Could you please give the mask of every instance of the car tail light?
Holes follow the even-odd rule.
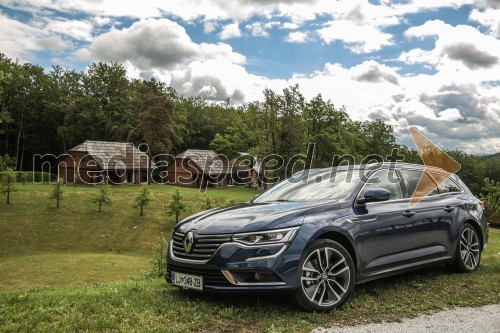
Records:
[[[479,203],[483,210],[485,209],[485,202],[484,201],[480,201]]]

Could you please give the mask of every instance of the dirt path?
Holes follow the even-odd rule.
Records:
[[[399,323],[385,323],[346,327],[342,327],[334,326],[330,328],[318,328],[313,331],[315,333],[443,333],[447,332],[454,333],[500,333],[500,304],[496,304],[475,308],[457,308],[450,310],[441,311],[431,315],[423,315],[413,319],[404,319]]]

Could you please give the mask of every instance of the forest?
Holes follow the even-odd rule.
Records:
[[[146,143],[151,157],[160,154],[175,155],[189,148],[214,150],[229,157],[235,157],[242,152],[258,156],[277,154],[287,160],[297,154],[305,154],[310,143],[315,143],[314,153],[307,157],[312,167],[331,166],[334,155],[352,155],[358,163],[367,156],[379,155],[384,157],[391,154],[393,148],[400,148],[399,155],[405,156],[405,162],[422,163],[416,150],[399,145],[396,141],[392,127],[379,120],[361,122],[352,120],[344,107],[339,107],[318,95],[310,100],[305,99],[298,86],[290,86],[279,92],[268,89],[264,90],[262,100],[236,106],[228,99],[222,102],[212,101],[197,97],[183,97],[166,84],[155,80],[143,81],[129,78],[124,67],[119,63],[94,63],[81,72],[56,66],[47,71],[39,65],[12,60],[0,52],[0,172],[9,166],[17,170],[37,170],[40,166],[32,164],[34,154],[63,154],[70,148],[87,140]],[[481,188],[484,177],[500,181],[500,158],[499,154],[482,157],[468,155],[460,151],[447,152],[463,166],[457,174],[477,193]]]

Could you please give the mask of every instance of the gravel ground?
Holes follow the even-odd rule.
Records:
[[[475,308],[457,308],[450,310],[441,311],[431,315],[424,315],[411,319],[404,319],[399,323],[384,323],[345,327],[334,326],[328,329],[322,328],[315,329],[312,333],[443,333],[447,332],[454,333],[500,333],[500,304],[496,304]]]

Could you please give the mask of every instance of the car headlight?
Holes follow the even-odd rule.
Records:
[[[297,232],[300,227],[294,227],[292,228],[280,229],[238,234],[233,235],[232,240],[246,245],[258,245],[269,244],[284,243],[289,242],[293,239]]]

